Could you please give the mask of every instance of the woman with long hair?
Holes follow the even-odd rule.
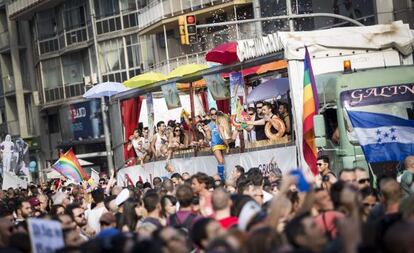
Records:
[[[167,160],[168,162],[171,158],[174,151],[187,148],[188,144],[187,136],[185,135],[183,129],[182,131],[181,126],[180,124],[176,124],[175,127],[172,128],[172,133],[170,137],[168,148],[168,153]]]
[[[168,195],[166,195],[161,198],[161,217],[165,223],[163,224],[166,224],[166,220],[167,222],[169,216],[176,213],[176,206],[177,200],[174,196]]]
[[[120,231],[125,232],[135,232],[138,221],[142,218],[141,214],[141,210],[139,202],[131,198],[130,198],[123,203],[123,211],[119,220],[117,227]]]

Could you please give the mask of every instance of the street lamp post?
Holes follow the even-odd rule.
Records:
[[[107,108],[105,100],[105,97],[101,97],[101,104],[102,118],[104,130],[105,142],[106,152],[108,167],[109,172],[111,176],[114,174],[114,167],[112,153],[110,135],[109,130],[109,126],[107,112]],[[98,47],[97,37],[96,32],[96,19],[94,7],[92,0],[89,0],[90,9],[91,13],[91,21],[94,46],[97,70],[98,83],[102,83],[102,76],[99,64]]]

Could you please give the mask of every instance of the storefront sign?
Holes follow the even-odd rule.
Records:
[[[90,100],[90,101],[79,103],[73,104],[69,106],[70,113],[71,129],[74,139],[77,140],[91,138],[98,138],[102,132],[101,127],[101,121],[100,104],[98,100]]]

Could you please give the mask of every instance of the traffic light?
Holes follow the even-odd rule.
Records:
[[[185,16],[182,16],[178,17],[179,26],[180,38],[181,44],[186,45],[194,44],[197,43],[197,35],[196,20],[195,15],[189,15]]]
[[[186,18],[186,24],[188,39],[188,44],[193,44],[197,43],[197,35],[196,20],[195,15],[187,15]]]

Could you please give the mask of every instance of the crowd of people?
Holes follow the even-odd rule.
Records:
[[[379,176],[375,185],[364,168],[343,169],[336,175],[330,167],[329,158],[323,156],[318,159],[319,176],[310,177],[296,170],[282,175],[280,169],[274,169],[266,176],[257,168],[246,169],[240,166],[233,168],[225,181],[218,175],[175,173],[168,178],[154,177],[151,183],[139,181],[134,184],[118,185],[114,179],[102,174],[97,184],[93,185],[84,182],[80,185],[69,184],[62,179],[39,185],[30,185],[28,189],[10,189],[0,192],[0,252],[31,252],[27,220],[33,217],[58,221],[62,227],[65,246],[57,252],[170,252],[174,253],[187,252],[354,252],[409,252],[413,249],[414,223],[414,197],[413,192],[414,156],[408,156],[405,160],[405,172],[398,178],[390,173]]]
[[[157,123],[152,136],[147,126],[133,131],[135,132],[128,138],[127,151],[134,150],[127,161],[127,165],[133,165],[137,163],[144,167],[145,162],[163,159],[170,160],[173,156],[173,154],[183,150],[187,150],[192,148],[196,150],[212,148],[214,153],[217,150],[227,150],[231,147],[236,147],[240,146],[240,137],[237,131],[242,131],[244,141],[251,143],[269,139],[265,132],[265,124],[272,119],[277,118],[281,119],[285,128],[284,135],[290,135],[291,131],[291,126],[290,117],[287,104],[281,103],[257,102],[253,107],[249,107],[244,110],[247,115],[248,121],[243,122],[249,126],[242,129],[235,130],[227,136],[224,129],[220,129],[217,136],[215,136],[217,121],[217,116],[222,116],[227,120],[230,118],[215,108],[211,108],[206,115],[198,115],[194,118],[194,122],[184,110],[181,116],[181,121],[169,120],[168,122],[160,121]],[[222,161],[221,157],[218,157],[218,162]],[[230,128],[231,121],[228,122]]]

